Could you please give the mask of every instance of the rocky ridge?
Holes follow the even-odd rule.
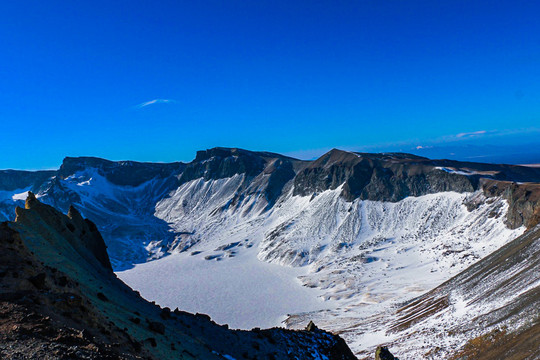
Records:
[[[511,203],[507,221],[509,227],[530,226],[538,222],[538,198],[530,196],[523,183],[540,182],[540,169],[520,166],[461,162],[446,160],[432,160],[414,155],[398,153],[369,154],[348,152],[334,149],[313,161],[303,161],[268,152],[255,152],[233,148],[215,148],[199,152],[191,163],[142,163],[130,161],[110,161],[93,157],[66,158],[59,170],[38,172],[0,171],[0,203],[0,219],[13,220],[13,203],[22,205],[26,191],[33,191],[43,202],[67,212],[71,204],[89,218],[93,219],[108,243],[113,266],[118,269],[127,266],[119,263],[138,263],[159,257],[177,248],[179,239],[186,236],[172,232],[169,224],[154,216],[156,205],[178,188],[197,179],[216,181],[237,176],[243,176],[231,199],[215,212],[239,208],[256,197],[261,199],[251,212],[271,211],[280,198],[288,196],[315,196],[325,191],[340,188],[340,196],[350,203],[356,199],[376,201],[397,202],[409,196],[419,196],[448,191],[463,193],[480,190],[488,197],[504,197]],[[472,208],[476,205],[472,202],[467,205]]]

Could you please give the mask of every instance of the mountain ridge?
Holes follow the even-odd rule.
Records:
[[[315,161],[305,161],[269,152],[257,152],[235,148],[216,147],[198,152],[191,162],[156,163],[129,161],[111,161],[94,157],[66,157],[58,170],[37,172],[14,171],[0,171],[0,220],[14,219],[11,203],[21,204],[26,191],[32,191],[45,202],[67,212],[71,205],[96,220],[101,230],[110,238],[108,221],[103,217],[105,213],[123,217],[123,222],[134,225],[143,216],[148,227],[135,236],[156,239],[167,245],[176,242],[180,238],[169,232],[169,225],[155,218],[153,207],[185,184],[196,180],[215,181],[240,175],[243,179],[231,199],[215,211],[238,208],[255,197],[263,196],[257,211],[270,211],[278,200],[292,190],[291,196],[311,196],[340,187],[340,196],[348,202],[358,199],[365,200],[397,202],[409,196],[419,196],[446,191],[466,193],[482,190],[487,197],[505,196],[513,204],[507,220],[512,229],[524,225],[529,227],[540,221],[538,210],[539,198],[529,199],[528,190],[520,191],[527,185],[519,185],[524,180],[540,182],[540,169],[513,165],[499,165],[430,159],[405,153],[356,153],[333,149]],[[120,253],[131,253],[135,261],[141,261],[147,249],[132,250],[117,242],[111,249],[114,258]],[[111,199],[99,199],[86,191],[94,188]],[[145,196],[133,204],[133,194],[144,190]],[[506,191],[495,190],[495,183],[500,184]],[[506,180],[513,183],[512,187],[503,184]],[[147,247],[151,241],[145,241]]]
[[[216,148],[202,151],[189,163],[160,164],[110,161],[93,158],[68,158],[61,171],[39,183],[1,190],[0,213],[6,219],[13,219],[13,204],[22,205],[28,191],[34,191],[38,200],[67,212],[71,204],[84,217],[93,219],[108,246],[112,267],[121,277],[147,297],[163,305],[210,313],[212,317],[240,328],[250,328],[259,321],[274,327],[284,321],[288,327],[302,328],[311,320],[343,335],[358,354],[370,353],[387,338],[379,334],[370,337],[362,320],[425,293],[534,227],[540,220],[540,169],[517,166],[436,160],[400,153],[353,153],[335,149],[313,161],[304,161],[272,153],[230,148]],[[230,318],[238,298],[257,303],[265,302],[241,286],[257,286],[252,280],[270,283],[276,279],[267,274],[270,268],[281,281],[276,295],[266,294],[268,299],[284,302],[279,313],[263,304],[260,309],[241,309],[236,319]],[[232,288],[240,294],[218,303],[209,300],[208,291],[229,294]],[[216,287],[201,294],[197,275]],[[162,275],[182,272],[192,274],[194,280]],[[302,302],[299,307],[284,301],[295,293]]]

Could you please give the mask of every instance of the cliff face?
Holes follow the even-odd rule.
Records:
[[[502,197],[507,200],[509,204],[509,208],[507,216],[507,223],[510,228],[517,228],[521,226],[525,226],[529,229],[540,223],[540,184],[528,183],[521,183],[497,181],[486,179],[482,181],[482,189],[485,196],[490,198],[497,197]]]
[[[364,200],[387,201],[395,202],[403,199],[408,196],[418,196],[447,191],[462,192],[471,192],[479,189],[480,179],[489,178],[496,180],[525,181],[540,181],[540,170],[509,165],[501,165],[461,162],[446,160],[432,160],[409,154],[398,153],[378,154],[354,153],[342,151],[334,149],[320,158],[310,163],[297,174],[294,180],[294,194],[305,196],[335,188],[343,185],[342,196],[349,201],[359,198]]]
[[[18,208],[16,222],[0,224],[0,330],[0,356],[4,358],[59,358],[70,357],[92,359],[170,359],[185,358],[189,359],[260,358],[287,359],[291,353],[302,359],[326,357],[330,359],[355,359],[346,344],[339,337],[317,329],[310,331],[291,331],[280,329],[237,331],[216,324],[206,315],[193,315],[178,310],[162,309],[144,300],[118,279],[111,270],[103,240],[94,225],[72,208],[67,216],[40,202],[31,194],[27,199],[25,209]]]
[[[274,204],[276,200],[282,193],[285,186],[296,174],[295,169],[302,166],[304,162],[281,155],[267,152],[254,152],[233,148],[215,148],[203,151],[198,151],[196,157],[185,169],[180,177],[179,185],[201,178],[207,181],[228,178],[238,175],[244,176],[244,180],[241,188],[233,203],[237,203],[247,196],[260,192],[264,194],[268,202],[269,208]]]

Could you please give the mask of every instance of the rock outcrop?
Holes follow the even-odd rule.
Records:
[[[334,149],[301,169],[294,179],[294,194],[306,196],[342,186],[342,196],[349,201],[356,199],[387,201],[395,202],[403,199],[408,196],[418,196],[446,191],[452,191],[462,193],[478,190],[481,177],[497,180],[526,181],[540,181],[540,170],[509,165],[501,165],[461,162],[446,160],[433,160],[409,154],[397,153],[370,154],[366,153],[354,153]]]
[[[507,225],[513,229],[524,226],[530,229],[540,223],[540,184],[536,183],[521,183],[483,179],[482,184],[482,188],[483,192],[486,197],[502,197],[508,201],[509,209],[507,216]]]
[[[15,222],[23,224],[29,227],[35,226],[36,223],[41,223],[62,235],[77,252],[90,263],[94,264],[97,269],[105,269],[112,272],[112,268],[105,243],[95,224],[88,219],[84,219],[74,207],[70,206],[67,216],[58,212],[57,210],[50,206],[39,202],[33,193],[29,191],[25,204],[25,209],[18,207],[16,209],[16,217]],[[96,260],[100,264],[95,264]]]
[[[387,347],[383,346],[378,346],[375,353],[375,360],[399,360],[398,358],[394,357]]]

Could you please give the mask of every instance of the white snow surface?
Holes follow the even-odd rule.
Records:
[[[463,194],[448,192],[408,198],[395,203],[357,200],[348,203],[339,196],[341,189],[329,190],[312,197],[292,196],[292,190],[287,191],[270,210],[266,211],[267,201],[261,191],[255,191],[236,201],[244,179],[242,174],[230,178],[206,181],[198,179],[184,184],[156,204],[154,216],[167,222],[175,237],[172,247],[175,254],[119,272],[118,276],[148,299],[168,307],[209,314],[218,322],[241,328],[283,325],[294,328],[303,327],[312,319],[321,328],[339,332],[355,352],[365,351],[392,338],[383,327],[376,330],[361,320],[389,311],[396,306],[433,288],[522,233],[524,228],[510,230],[503,224],[508,204],[501,199],[485,199],[481,193]],[[463,202],[472,197],[482,200],[476,209],[469,212]],[[465,312],[463,305],[458,300],[454,306],[459,314]]]
[[[194,313],[198,312],[210,315],[213,320],[221,324],[227,324],[233,328],[250,329],[256,327],[266,328],[278,325],[285,319],[286,315],[300,312],[321,310],[329,305],[319,298],[320,290],[303,287],[297,277],[306,273],[306,269],[285,267],[260,261],[256,257],[256,249],[250,248],[235,257],[222,260],[205,260],[202,254],[192,256],[188,253],[174,254],[159,260],[137,265],[133,269],[116,273],[120,278],[136,290],[140,291],[142,296],[155,301],[162,306],[166,306]]]

